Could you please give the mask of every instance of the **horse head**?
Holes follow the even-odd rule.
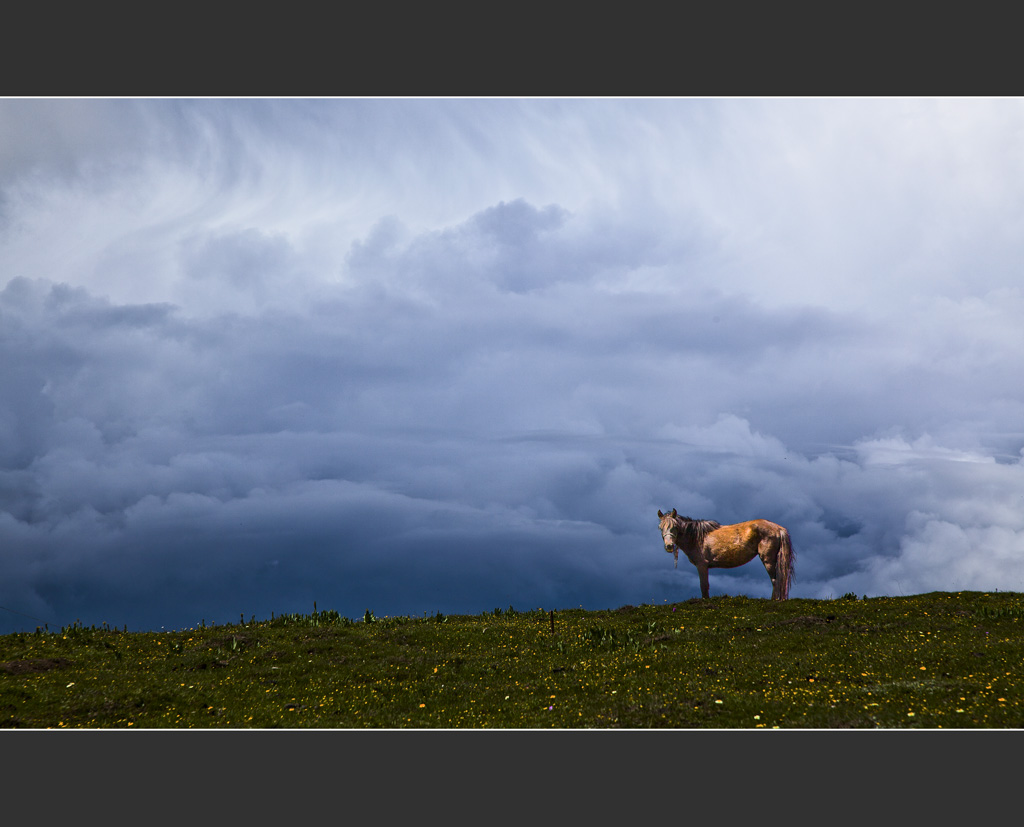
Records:
[[[660,510],[658,511],[659,521],[659,527],[661,531],[666,552],[674,554],[677,566],[678,560],[678,545],[675,538],[674,533],[676,526],[675,520],[678,516],[675,507],[669,514],[663,514]]]

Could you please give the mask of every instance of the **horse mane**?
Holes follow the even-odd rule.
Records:
[[[713,520],[695,520],[677,515],[673,521],[677,530],[675,534],[678,545],[687,548],[700,548],[706,536],[713,531],[721,528],[721,524]]]

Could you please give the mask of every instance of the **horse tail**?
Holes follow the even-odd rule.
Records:
[[[777,562],[777,575],[780,585],[779,593],[782,600],[788,599],[791,584],[795,574],[796,555],[788,530],[780,526],[780,547]]]

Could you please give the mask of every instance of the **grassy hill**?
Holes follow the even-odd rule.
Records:
[[[331,610],[171,632],[127,632],[76,625],[59,631],[0,635],[0,727],[231,728],[807,728],[1017,728],[1024,724],[1024,594],[963,592],[861,599],[771,601],[731,596],[599,611],[498,609],[479,615],[348,619]]]

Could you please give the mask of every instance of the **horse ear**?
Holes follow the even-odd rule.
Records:
[[[674,507],[670,515],[674,517],[677,516],[677,512],[675,508]]]
[[[664,516],[664,515],[660,509],[658,511],[658,515],[659,519],[663,518]]]

